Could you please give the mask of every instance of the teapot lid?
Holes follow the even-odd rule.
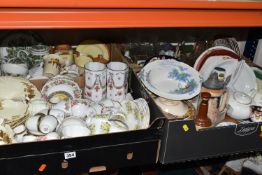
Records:
[[[235,100],[239,103],[244,104],[246,105],[251,103],[252,102],[252,98],[248,95],[242,92],[237,91],[235,92],[234,92],[233,96]]]

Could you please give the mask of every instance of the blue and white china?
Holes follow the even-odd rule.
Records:
[[[173,100],[183,100],[190,99],[199,94],[201,89],[201,84],[198,72],[187,64],[173,60],[157,60],[150,63],[145,66],[141,71],[139,75],[143,83],[147,89],[159,96],[162,97]]]

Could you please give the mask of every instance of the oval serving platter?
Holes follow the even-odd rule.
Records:
[[[190,99],[199,94],[201,89],[201,83],[199,73],[194,69],[188,65],[184,63],[173,60],[168,59],[166,60],[157,60],[153,62],[149,63],[143,68],[139,74],[139,76],[146,88],[155,94],[162,97],[173,100],[185,100]]]

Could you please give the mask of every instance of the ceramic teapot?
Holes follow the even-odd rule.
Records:
[[[242,92],[236,91],[232,93],[231,93],[229,97],[228,104],[228,109],[227,114],[231,117],[240,120],[242,120],[250,118],[251,110],[250,105],[251,107],[252,102],[252,98],[248,95]]]

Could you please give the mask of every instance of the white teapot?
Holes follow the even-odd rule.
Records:
[[[231,117],[240,120],[242,120],[250,118],[251,112],[252,112],[250,107],[252,104],[252,98],[248,95],[244,93],[239,91],[234,91],[236,92],[230,93],[230,94],[228,102],[228,109],[227,114]]]

